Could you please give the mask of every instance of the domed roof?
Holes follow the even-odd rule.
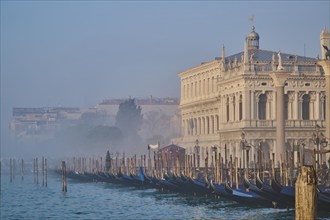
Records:
[[[259,49],[259,40],[260,38],[258,33],[256,31],[255,33],[255,28],[256,27],[252,26],[252,32],[251,32],[247,35],[246,40],[248,45],[248,49]]]
[[[258,33],[254,31],[255,29],[254,25],[253,27],[252,25],[252,32],[249,33],[247,37],[248,39],[259,40],[259,38],[260,38]]]

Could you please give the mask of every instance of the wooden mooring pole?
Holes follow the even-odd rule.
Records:
[[[62,190],[63,192],[67,192],[67,188],[66,173],[66,166],[65,161],[62,161]]]
[[[11,170],[13,170],[12,174],[13,176],[13,180],[15,180],[16,170],[16,159],[13,159],[12,161],[13,165],[13,169]]]
[[[22,158],[21,163],[21,179],[24,180],[24,161]]]
[[[12,182],[13,178],[12,177],[13,175],[12,174],[13,170],[12,165],[12,158],[10,158],[10,182]]]
[[[45,161],[44,165],[45,167],[44,166],[45,170],[45,187],[47,187],[47,160],[45,157]]]
[[[33,165],[34,165],[33,169],[34,179],[34,185],[36,182],[36,169],[35,171],[36,167],[36,161],[34,157],[33,161]]]
[[[311,165],[303,165],[301,168],[301,172],[299,172],[295,186],[295,219],[298,220],[312,219],[316,219],[317,215],[317,202],[316,185],[317,183],[316,172],[313,166]]]
[[[38,184],[38,158],[36,158],[36,184]]]
[[[44,157],[42,157],[42,186],[46,185],[45,184],[45,178],[44,165]]]

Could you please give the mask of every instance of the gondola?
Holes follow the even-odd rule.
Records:
[[[264,192],[264,197],[275,202],[281,206],[284,206],[294,208],[295,206],[294,201],[290,200],[288,200],[288,196],[282,194],[274,190],[272,186],[264,182],[260,179],[258,175],[257,174],[256,181],[256,185],[260,190]]]
[[[323,189],[323,192],[321,187],[317,187],[318,201],[318,205],[317,203],[318,209],[319,209],[329,212],[330,212],[330,196],[329,192],[326,191],[328,190]]]
[[[278,203],[278,199],[277,197],[262,190],[245,178],[243,184],[245,188],[252,192],[253,192],[258,195],[272,202],[273,207],[276,208],[287,208],[287,205],[280,203]],[[260,185],[260,182],[259,183]]]
[[[243,186],[239,186],[236,188],[231,188],[228,183],[225,183],[224,186],[225,191],[230,194],[231,194],[231,198],[230,199],[242,204],[249,205],[254,205],[268,207],[273,207],[273,205],[272,201],[261,196],[251,191],[246,190]]]

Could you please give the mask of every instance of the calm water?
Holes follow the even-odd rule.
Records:
[[[22,181],[19,175],[11,184],[9,174],[2,174],[1,179],[1,194],[0,215],[1,219],[112,219],[217,219],[265,219],[269,220],[274,219],[294,219],[294,210],[287,211],[279,209],[259,208],[248,208],[227,200],[222,199],[202,198],[167,192],[162,192],[152,189],[139,189],[131,187],[126,187],[105,183],[81,183],[68,181],[68,192],[62,193],[61,177],[55,174],[49,174],[48,179],[48,188],[42,187],[42,180],[39,175],[39,185],[34,184],[33,174],[26,175]]]

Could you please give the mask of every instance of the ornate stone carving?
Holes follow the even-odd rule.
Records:
[[[254,54],[251,54],[250,57],[250,63],[253,64],[254,62]]]
[[[315,101],[316,99],[316,92],[314,91],[310,92],[309,93],[310,97],[310,101]]]
[[[288,101],[291,102],[293,102],[295,99],[295,93],[290,91],[290,92],[287,93],[288,97]]]
[[[254,94],[257,101],[259,97],[263,92],[261,91],[255,91]]]
[[[269,100],[269,101],[273,99],[273,92],[268,91],[266,92],[267,100]]]
[[[298,84],[298,82],[294,80],[295,81],[291,81],[291,86],[294,88],[296,88]]]
[[[321,87],[324,88],[325,88],[325,81],[322,81],[321,83]]]
[[[284,69],[282,65],[282,60],[280,52],[278,54],[278,64],[279,62],[277,70],[283,70]]]
[[[272,64],[274,65],[276,61],[275,60],[275,54],[273,52],[272,57]]]
[[[232,61],[230,60],[228,60],[228,69],[231,69],[232,67]]]
[[[320,99],[323,103],[326,97],[324,92],[321,92],[320,95]]]
[[[234,62],[234,67],[237,67],[237,59],[235,55]]]
[[[301,103],[303,100],[303,98],[302,98],[304,94],[305,96],[306,92],[298,92],[298,99]]]

